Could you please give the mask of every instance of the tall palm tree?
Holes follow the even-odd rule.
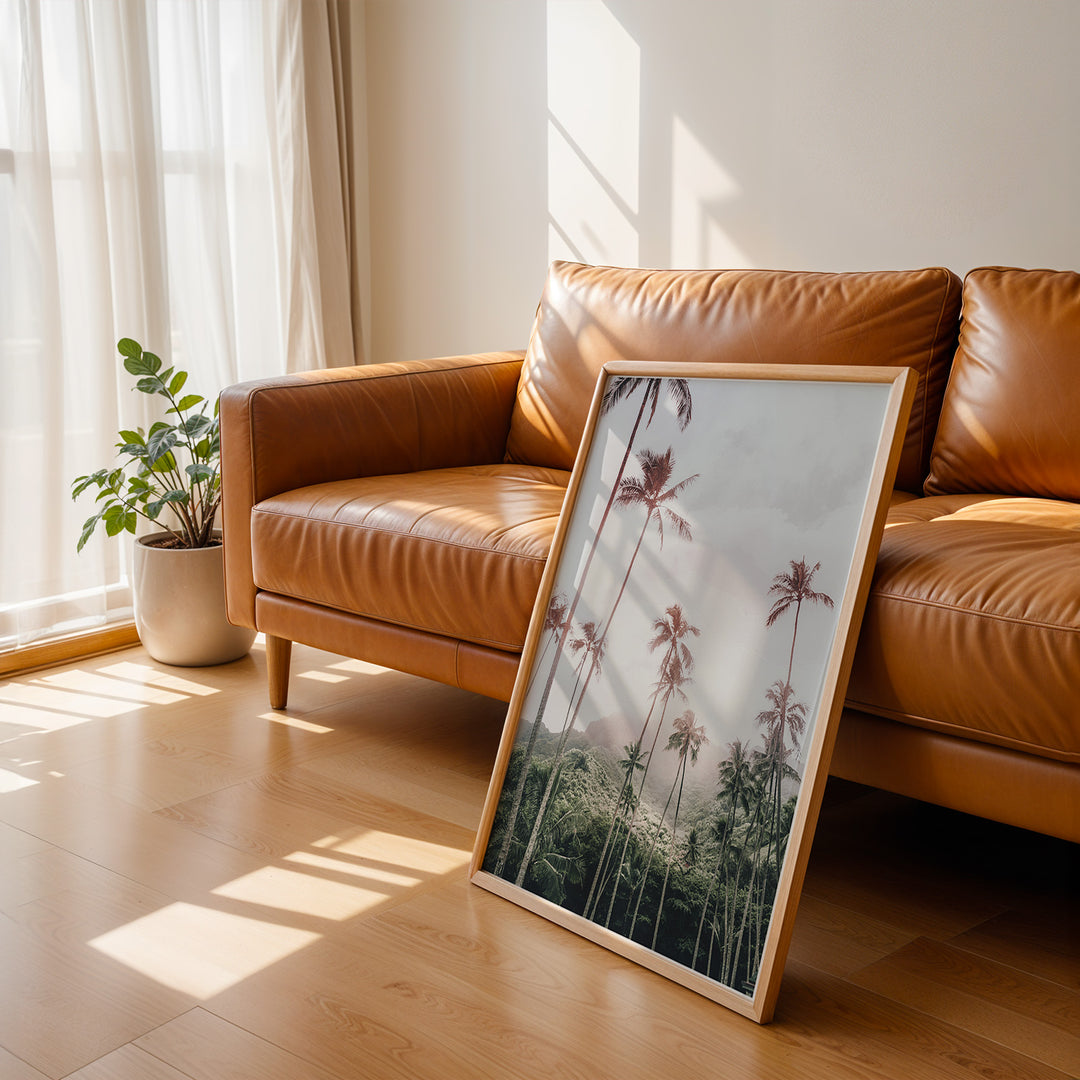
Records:
[[[784,614],[794,606],[795,614],[787,677],[785,681],[790,685],[800,610],[803,602],[820,603],[831,609],[834,605],[833,599],[825,593],[814,591],[811,586],[815,574],[820,568],[820,561],[809,568],[806,559],[790,562],[790,571],[775,575],[768,593],[776,593],[777,597],[766,619],[766,626],[770,627]]]
[[[753,811],[746,832],[742,857],[737,861],[735,878],[731,892],[732,901],[728,921],[724,931],[720,978],[726,985],[732,985],[744,931],[746,926],[760,862],[759,854],[761,846],[760,825],[768,804],[768,778],[771,766],[765,753],[754,748],[750,757],[749,798]],[[737,938],[735,932],[736,906],[744,865],[750,868],[750,879],[747,885],[747,896]],[[755,844],[758,851],[751,850]]]
[[[567,718],[556,751],[551,770],[515,882],[521,888],[534,853],[548,804],[559,777],[559,768],[569,735],[572,731],[582,704],[593,676],[600,673],[606,648],[606,636],[593,621],[583,623],[580,634],[570,642],[570,651],[582,653],[582,664],[588,665],[588,673],[575,700],[572,692]]]
[[[777,679],[766,692],[770,707],[758,713],[754,721],[766,729],[766,753],[772,763],[771,785],[773,834],[770,844],[770,854],[775,850],[777,870],[782,859],[784,844],[780,829],[782,784],[785,776],[798,776],[787,764],[790,754],[798,745],[798,741],[805,729],[807,714],[805,705],[791,700],[792,690],[790,684],[783,684]],[[787,739],[790,733],[791,739],[790,746]]]
[[[496,876],[503,873],[510,848],[521,804],[529,767],[542,719],[542,713],[538,712],[533,722],[522,760],[520,775],[515,786],[511,807],[507,817],[505,830],[494,869]],[[571,621],[567,600],[561,593],[555,593],[550,600],[545,616],[543,627],[546,636],[542,657],[554,642],[558,641],[563,633],[570,631]]]
[[[700,636],[700,629],[688,622],[680,605],[674,603],[666,609],[664,617],[655,619],[653,623],[654,636],[647,646],[652,653],[663,644],[667,646],[661,665],[661,677],[653,693],[650,707],[636,745],[643,744],[657,702],[665,683],[665,674],[677,660],[682,672],[689,672],[693,667],[694,661],[692,653],[684,640],[687,635]],[[584,910],[585,916],[589,917],[591,907],[599,906],[600,895],[596,893],[617,819],[613,817],[600,857]],[[623,805],[625,815],[630,817],[630,828],[633,824],[632,813],[636,804],[629,798],[623,804],[621,792],[617,805]],[[655,734],[652,748],[646,757],[639,795],[647,777],[648,764],[655,749],[656,739]],[[634,774],[627,774],[623,786],[632,784]],[[663,717],[662,713],[657,728],[657,734],[662,729]],[[615,878],[616,888],[619,878],[618,873]]]
[[[719,875],[724,864],[739,808],[748,813],[751,775],[751,761],[741,740],[737,739],[728,744],[729,755],[718,764],[718,787],[717,799],[726,800],[727,806],[723,819],[724,825],[715,867],[709,879],[709,883],[699,922],[691,967],[696,967],[703,928],[711,897],[713,886],[717,885],[717,905],[719,900]]]
[[[639,739],[623,748],[624,757],[618,760],[618,764],[623,774],[623,778],[604,843],[599,856],[593,878],[583,911],[584,917],[589,917],[594,906],[594,895],[597,902],[607,884],[610,867],[608,857],[611,852],[611,840],[616,827],[630,816],[630,808],[634,801],[633,782],[636,773],[645,769],[646,754]],[[619,885],[616,878],[615,889]]]
[[[655,950],[660,925],[662,917],[670,871],[675,854],[675,840],[688,759],[691,766],[696,764],[701,746],[709,743],[703,726],[694,724],[695,716],[692,710],[688,710],[674,721],[675,730],[669,738],[665,750],[677,750],[679,757],[679,768],[677,769],[678,791],[672,824],[672,851],[667,861],[662,890],[655,920],[651,948]]]
[[[681,749],[680,757],[674,778],[662,811],[656,824],[645,860],[644,866],[636,887],[636,900],[628,934],[631,938],[639,916],[641,903],[666,815],[683,771],[685,759],[685,749]],[[681,737],[686,731],[693,728],[694,714],[692,710],[687,710],[673,721],[675,732],[670,736],[665,749],[680,749]],[[696,762],[699,745],[695,747],[694,758]],[[704,739],[704,729],[700,728],[701,738]],[[629,898],[626,909],[629,913]]]
[[[599,523],[593,537],[573,595],[561,626],[554,653],[536,711],[535,723],[539,723],[545,711],[581,595],[598,546],[600,537],[619,494],[627,463],[647,407],[651,409],[644,426],[649,427],[655,414],[662,387],[666,389],[675,406],[677,422],[680,430],[685,430],[692,416],[692,400],[688,380],[630,377],[610,378],[601,403],[601,414],[607,413],[620,401],[638,389],[642,391],[641,402]],[[499,868],[505,866],[505,853],[500,851]]]
[[[638,811],[640,807],[649,769],[655,757],[656,744],[663,727],[667,709],[671,701],[676,697],[687,700],[683,687],[692,680],[685,674],[679,652],[672,655],[666,655],[660,666],[660,677],[654,688],[653,701],[654,706],[658,697],[662,697],[662,705],[643,773],[639,781],[637,796],[633,802],[614,880],[615,884],[610,895],[604,926],[610,926],[618,887],[627,855],[627,851]],[[633,889],[627,900],[627,912],[633,895]],[[690,661],[692,667],[693,660],[692,655]],[[646,728],[649,722],[647,717]]]

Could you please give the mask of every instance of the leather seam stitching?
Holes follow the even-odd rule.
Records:
[[[435,544],[497,557],[539,563],[546,563],[548,557],[522,554],[481,547],[477,545],[425,536],[355,523],[330,521],[304,514],[290,514],[253,506],[252,513],[278,517],[283,520],[299,520],[317,523],[322,526],[361,530],[372,535],[381,534],[420,543]]]
[[[871,596],[871,602],[880,599],[901,603],[916,604],[952,612],[973,618],[1004,622],[1027,627],[1034,627],[1046,630],[1074,633],[1080,632],[1080,627],[1071,626],[990,612],[976,610],[951,603],[907,596],[903,594],[875,590]]]
[[[501,652],[509,652],[520,653],[522,646],[492,638],[454,637],[447,633],[416,623],[390,619],[370,612],[359,610],[349,610],[332,606],[325,601],[308,595],[292,592],[285,594],[260,586],[261,590],[273,596],[283,596],[287,599],[295,599],[348,616],[352,615],[390,626],[402,628],[442,638],[454,643],[456,650],[463,643],[480,645],[497,649]]]
[[[845,701],[846,706],[871,715],[937,734],[996,748],[1033,754],[1044,759],[1070,764],[1080,761],[1080,756],[1076,752],[1058,747],[1050,747],[1009,736],[981,730],[977,732],[982,738],[973,739],[969,733],[974,730],[969,727],[908,712],[903,712],[872,703],[848,697]],[[1054,756],[1049,756],[1045,751],[1050,751]]]

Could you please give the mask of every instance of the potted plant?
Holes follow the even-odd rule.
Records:
[[[137,379],[135,390],[165,400],[164,418],[154,422],[146,433],[141,428],[120,431],[117,445],[120,464],[78,477],[72,484],[72,498],[96,488],[97,511],[84,523],[77,547],[80,552],[101,522],[110,537],[125,531],[135,534],[139,518],[159,526],[159,531],[136,538],[133,565],[133,591],[136,626],[142,643],[153,658],[177,666],[202,666],[233,661],[249,652],[255,631],[230,625],[225,614],[223,555],[220,532],[213,528],[220,497],[217,402],[208,416],[206,398],[193,393],[183,394],[188,373],[164,367],[161,359],[128,337],[117,342],[125,370]]]

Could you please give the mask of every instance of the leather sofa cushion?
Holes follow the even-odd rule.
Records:
[[[955,346],[962,282],[947,269],[861,273],[815,273],[759,271],[657,271],[603,268],[556,262],[551,266],[523,366],[507,444],[507,460],[570,470],[579,444],[599,369],[610,360],[867,365],[913,368],[920,377],[895,484],[902,489],[920,493],[927,471],[934,430]]]
[[[1038,495],[1061,499],[1080,499],[1080,285],[1080,273],[983,267],[970,273],[965,280],[959,346],[945,397],[925,492],[931,494],[995,491],[1007,494]]]
[[[892,505],[889,512],[848,689],[847,704],[863,711],[952,734],[1070,762],[1080,762],[1080,725],[1077,721],[1076,688],[1080,662],[1080,506],[1068,502],[981,494],[925,497]]]
[[[266,499],[254,506],[251,523],[254,582],[259,589],[393,624],[507,650],[521,650],[570,474],[563,471],[516,465],[483,465],[336,481],[302,488]]]

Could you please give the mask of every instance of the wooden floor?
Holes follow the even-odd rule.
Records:
[[[831,787],[817,834],[775,1022],[765,1029],[467,883],[467,865],[505,710],[498,702],[299,647],[294,654],[292,707],[280,715],[267,710],[261,645],[248,659],[221,668],[181,670],[156,665],[139,648],[0,683],[0,1080],[330,1080],[334,1078],[732,1078],[886,1080],[1059,1078],[1080,1075],[1080,987],[1075,846],[861,789]]]

